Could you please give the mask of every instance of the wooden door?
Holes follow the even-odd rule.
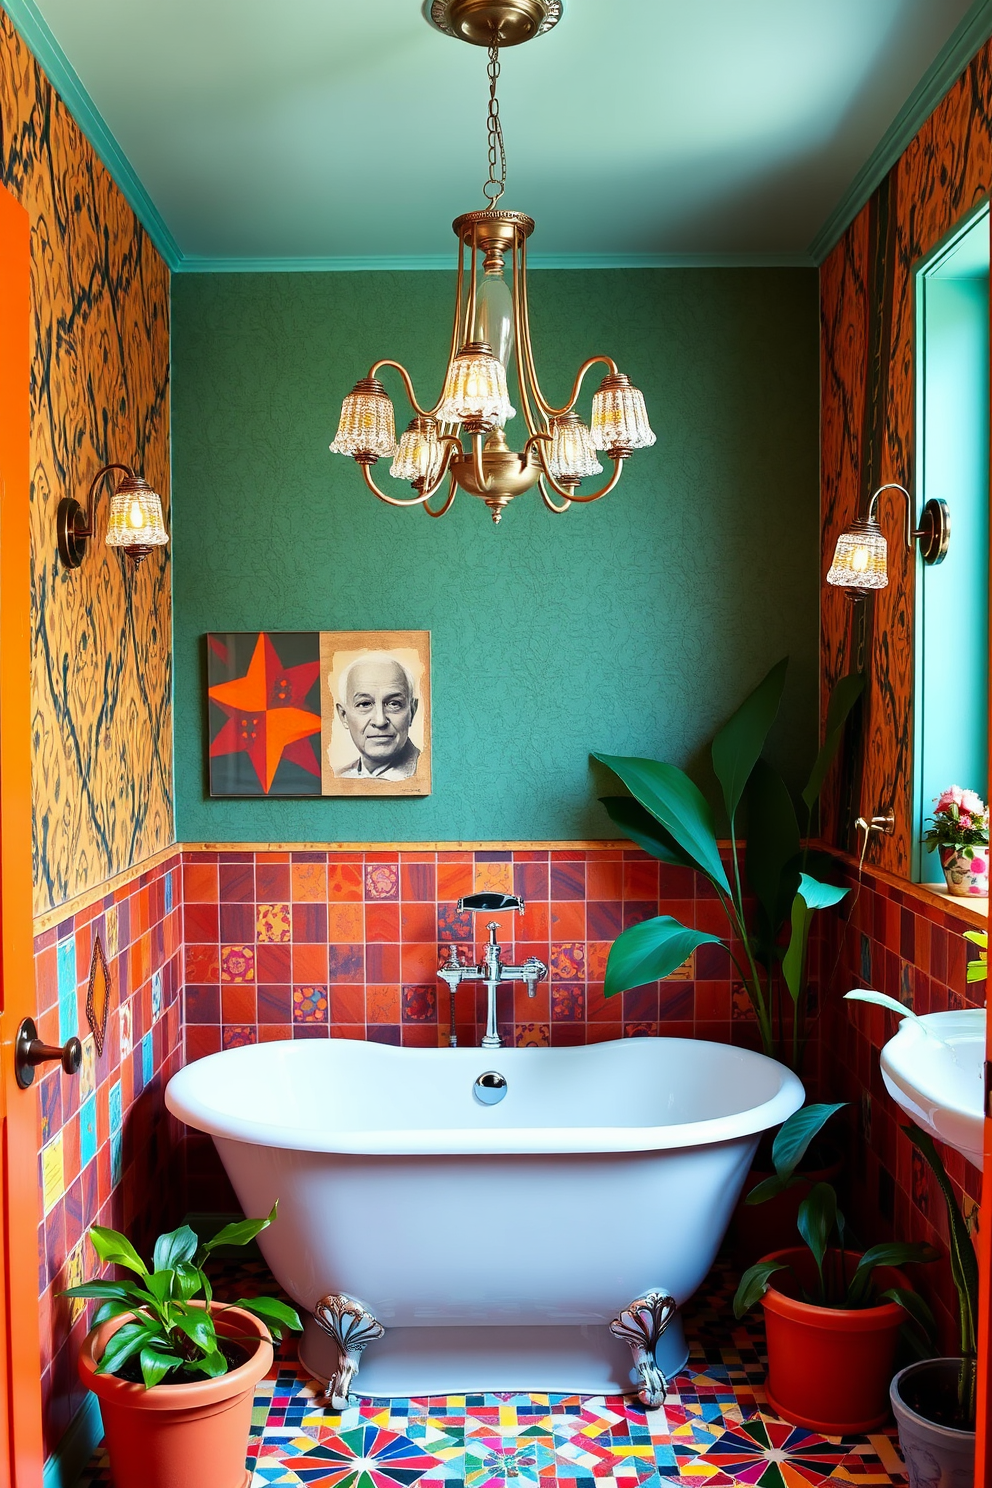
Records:
[[[36,1012],[33,954],[30,660],[30,531],[29,527],[30,431],[30,226],[27,211],[0,185],[0,1488],[41,1488],[43,1466],[38,1299],[38,1155],[37,1093],[18,1089],[14,1075],[13,1047],[19,1020]]]

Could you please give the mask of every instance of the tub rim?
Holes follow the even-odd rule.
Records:
[[[170,1113],[187,1125],[214,1138],[280,1150],[348,1155],[400,1156],[544,1154],[669,1151],[700,1147],[757,1136],[787,1119],[806,1099],[803,1084],[789,1068],[755,1051],[712,1040],[647,1037],[544,1049],[406,1049],[374,1044],[383,1060],[411,1055],[475,1057],[481,1071],[521,1055],[572,1056],[594,1050],[650,1043],[683,1043],[732,1051],[747,1062],[760,1061],[779,1071],[779,1088],[765,1101],[740,1111],[693,1122],[660,1126],[530,1126],[491,1128],[381,1128],[316,1130],[268,1121],[253,1121],[208,1105],[195,1091],[211,1061],[238,1056],[245,1062],[262,1057],[259,1051],[272,1045],[249,1045],[212,1054],[183,1067],[169,1080],[164,1099]],[[367,1040],[331,1039],[320,1043],[369,1045]],[[291,1047],[301,1047],[295,1040],[279,1040]]]

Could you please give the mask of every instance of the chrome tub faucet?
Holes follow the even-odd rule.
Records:
[[[450,1047],[458,1046],[455,1031],[455,992],[462,981],[483,981],[487,989],[487,1009],[486,1030],[481,1042],[482,1048],[500,1048],[502,1043],[497,1031],[497,992],[502,982],[524,981],[530,998],[535,996],[537,982],[548,977],[548,967],[536,957],[529,957],[521,966],[504,965],[496,936],[498,925],[496,921],[489,921],[488,928],[489,936],[482,961],[476,966],[466,966],[459,961],[457,945],[450,945],[447,960],[440,965],[438,976],[448,984],[451,1004],[451,1020]],[[459,899],[456,909],[477,912],[511,909],[523,914],[525,904],[518,896],[493,893],[478,893]]]

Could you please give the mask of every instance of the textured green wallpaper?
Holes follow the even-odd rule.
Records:
[[[342,396],[378,355],[406,362],[425,401],[434,401],[447,347],[453,276],[440,272],[175,276],[173,280],[173,454],[176,806],[180,841],[568,839],[614,835],[595,797],[589,750],[653,755],[705,771],[702,748],[713,729],[780,655],[790,652],[794,663],[772,753],[797,785],[815,747],[818,583],[817,278],[814,269],[534,272],[531,285],[533,337],[544,390],[558,400],[587,354],[609,351],[644,391],[659,442],[631,459],[618,490],[600,503],[553,517],[533,492],[512,504],[498,529],[482,504],[463,494],[440,522],[374,502],[353,463],[328,453]],[[206,788],[203,635],[210,630],[430,628],[433,648],[434,791],[424,799],[210,800]],[[398,427],[408,417],[395,388]]]

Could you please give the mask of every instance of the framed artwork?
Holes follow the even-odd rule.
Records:
[[[428,795],[431,790],[431,702],[430,635],[429,631],[277,632],[210,633],[207,637],[207,673],[210,795],[214,796],[297,797],[351,795]]]

